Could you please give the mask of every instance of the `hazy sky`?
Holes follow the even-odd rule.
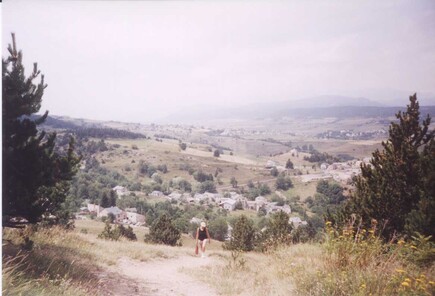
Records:
[[[215,1],[28,1],[6,0],[2,8],[2,56],[6,56],[11,31],[16,33],[18,47],[23,50],[25,64],[29,74],[32,62],[37,62],[48,83],[41,111],[48,109],[51,114],[85,118],[148,122],[196,105],[219,106],[242,105],[256,102],[293,100],[311,96],[330,95],[368,96],[372,99],[394,99],[392,95],[411,92],[435,93],[435,1]]]

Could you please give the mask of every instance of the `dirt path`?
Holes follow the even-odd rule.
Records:
[[[140,262],[126,257],[119,260],[113,271],[130,278],[136,282],[143,284],[143,291],[137,291],[137,295],[163,296],[202,295],[218,295],[215,291],[205,284],[186,274],[183,269],[188,268],[199,268],[211,264],[215,260],[209,257],[201,258],[187,255],[183,255],[174,259],[160,259],[148,262]]]

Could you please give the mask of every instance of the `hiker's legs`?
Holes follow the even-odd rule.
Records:
[[[202,257],[205,257],[205,249],[206,241],[208,240],[202,240],[204,241],[200,241],[200,245],[201,249]]]

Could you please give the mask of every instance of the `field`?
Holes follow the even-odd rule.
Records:
[[[209,145],[196,143],[192,144],[187,143],[187,150],[181,150],[177,140],[167,139],[160,141],[149,139],[130,140],[118,139],[107,139],[107,143],[119,148],[99,153],[96,156],[103,166],[109,169],[120,173],[132,182],[139,182],[143,184],[149,184],[151,180],[145,176],[141,176],[136,172],[140,160],[155,166],[166,165],[169,173],[161,174],[163,181],[169,181],[176,177],[181,177],[194,184],[196,183],[192,176],[185,170],[181,170],[180,166],[187,164],[196,170],[201,170],[206,173],[218,176],[216,185],[219,190],[231,190],[230,178],[235,177],[239,186],[245,186],[249,181],[258,182],[265,182],[272,186],[274,181],[269,172],[265,167],[267,161],[271,160],[283,167],[289,158],[293,163],[296,170],[303,174],[320,172],[319,166],[302,159],[309,153],[300,152],[296,155],[289,152],[290,148],[285,146],[280,153],[268,155],[257,155],[245,152],[244,146],[256,146],[263,147],[268,142],[241,139],[226,137],[227,141],[236,143],[233,151],[226,151],[217,158],[213,156],[214,149]],[[307,139],[304,145],[312,145],[322,152],[326,152],[333,155],[344,154],[350,155],[360,159],[367,157],[379,146],[379,141],[366,141],[311,140]],[[312,190],[305,191],[300,189],[295,189],[296,194],[304,198],[313,194]]]

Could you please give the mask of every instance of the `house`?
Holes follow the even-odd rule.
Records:
[[[254,210],[254,211],[258,211],[260,209],[258,208],[257,207],[257,203],[254,201],[247,201],[247,209]]]
[[[270,203],[266,205],[266,208],[267,214],[274,213],[281,211],[285,212],[285,213],[289,214],[291,213],[291,209],[290,206],[286,204],[287,205],[282,206],[278,206],[276,202],[272,203]]]
[[[325,163],[323,163],[320,165],[320,169],[322,170],[326,170],[328,168],[329,164]]]
[[[276,162],[272,160],[268,160],[266,163],[265,167],[268,169],[269,169],[273,168],[277,166],[277,163]]]
[[[190,221],[191,224],[195,224],[199,225],[202,221],[203,220],[199,218],[193,217]]]
[[[159,191],[154,191],[150,193],[150,196],[155,197],[162,197],[164,196],[163,192]]]
[[[233,211],[235,208],[235,204],[236,206],[237,201],[230,198],[222,198],[220,204],[218,205],[225,209],[229,211]]]
[[[255,201],[257,205],[257,212],[258,210],[258,209],[262,207],[264,205],[268,203],[268,201],[265,197],[261,196],[259,196],[255,198]]]
[[[121,197],[128,194],[129,192],[125,187],[118,185],[114,187],[113,186],[112,190],[115,191],[119,198],[120,197]]]
[[[207,198],[203,195],[205,194],[196,193],[193,198],[194,198],[195,202],[201,202],[199,201],[204,200]]]
[[[266,203],[268,202],[266,198],[262,196],[259,196],[255,198],[255,202],[260,203]]]
[[[301,218],[299,217],[292,217],[289,219],[289,223],[293,224],[293,225],[296,229],[301,225],[305,225],[309,224],[305,221],[301,220]]]
[[[172,201],[173,200],[180,200],[182,196],[182,194],[178,192],[175,191],[173,192],[167,196],[168,199]]]
[[[126,216],[125,212],[117,207],[109,207],[111,208],[106,208],[99,213],[98,217],[107,217],[110,213],[114,215],[116,221],[121,221],[126,218]]]
[[[191,199],[192,199],[192,197],[190,193],[186,192],[182,194],[181,199],[182,200],[187,201]]]
[[[104,210],[104,208],[99,205],[93,204],[87,204],[87,208],[90,213],[98,214],[97,215],[97,217],[100,213],[100,212]]]
[[[138,212],[129,212],[127,211],[125,212],[127,220],[133,224],[141,223],[145,223],[145,216],[137,213]]]

